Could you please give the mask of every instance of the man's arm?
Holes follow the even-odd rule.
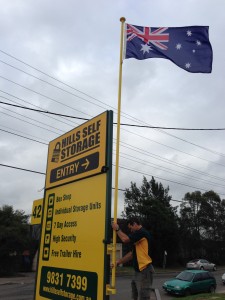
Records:
[[[132,260],[133,256],[132,251],[129,252],[124,256],[120,259],[119,258],[116,262],[116,266],[121,265],[119,264],[123,264],[131,260]],[[112,263],[111,267],[113,268],[114,266]]]
[[[133,256],[132,251],[128,252],[127,254],[117,261],[117,265],[123,264],[131,260],[132,260]]]
[[[112,223],[112,227],[116,232],[119,237],[123,243],[128,243],[130,242],[130,238],[123,232],[121,230],[119,227],[120,226],[116,223]]]

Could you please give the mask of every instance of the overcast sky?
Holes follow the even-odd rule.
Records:
[[[112,1],[40,0],[0,0],[1,9],[0,14],[0,101],[83,118],[91,118],[109,109],[114,110],[114,122],[117,121],[117,106],[121,17],[125,17],[127,23],[143,26],[162,27],[176,27],[196,25],[209,25],[209,35],[213,50],[213,68],[211,74],[195,74],[184,71],[168,60],[162,59],[151,59],[140,61],[133,59],[125,60],[123,64],[122,108],[121,123],[149,125],[163,127],[207,129],[225,128],[225,97],[225,63],[224,52],[225,0],[186,0],[130,1],[116,0]],[[179,205],[186,192],[214,190],[225,200],[225,131],[202,131],[160,130],[121,126],[119,189],[129,188],[131,181],[140,186],[144,175],[150,180],[152,175],[166,187],[169,186],[174,206]],[[47,161],[48,143],[82,123],[83,121],[52,116],[0,104],[0,164],[45,173]],[[43,197],[45,181],[45,175],[0,166],[0,206],[7,204],[31,214],[33,201]],[[118,217],[124,207],[123,193],[119,192]],[[114,127],[114,138],[116,138],[116,127]]]

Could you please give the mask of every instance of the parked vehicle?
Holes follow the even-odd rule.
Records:
[[[216,271],[216,264],[212,263],[207,260],[203,259],[195,259],[190,261],[186,264],[186,268],[188,269],[209,270]]]
[[[222,281],[224,285],[225,283],[225,272],[222,276]]]
[[[216,280],[212,274],[208,271],[200,270],[186,270],[184,271],[183,271],[178,275],[174,278],[165,282],[163,285],[163,289],[169,294],[182,295],[186,296],[192,294],[202,292],[211,292],[211,293],[215,292],[216,287],[217,285]]]

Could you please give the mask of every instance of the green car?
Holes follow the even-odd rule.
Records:
[[[211,292],[211,293],[215,292],[216,286],[216,281],[214,277],[209,271],[199,270],[187,270],[183,271],[173,279],[167,281],[163,284],[163,288],[167,293],[179,295],[185,295],[185,296],[196,293],[203,292]]]

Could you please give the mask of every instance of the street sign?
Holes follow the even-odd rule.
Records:
[[[87,122],[67,133],[52,141],[49,145],[48,162],[46,180],[46,189],[63,184],[88,177],[102,172],[102,169],[105,165],[106,137],[106,130],[107,114],[104,113]]]
[[[34,225],[41,224],[41,220],[43,207],[43,199],[37,199],[39,200],[34,200],[33,203],[32,212],[31,221],[31,225]]]
[[[38,269],[36,281],[35,300],[50,299],[101,300],[108,300],[107,287],[110,281],[110,258],[107,252],[107,245],[110,241],[111,200],[112,162],[112,112],[108,111],[93,119],[54,141],[49,145],[48,164],[46,179],[46,187],[43,206],[42,228],[41,239],[39,250]],[[88,146],[85,151],[77,155],[72,155],[72,150],[66,150],[67,145],[77,145],[76,137],[80,142],[83,133],[87,134],[93,141],[93,134],[98,136],[93,144]],[[71,133],[74,135],[72,139]]]

